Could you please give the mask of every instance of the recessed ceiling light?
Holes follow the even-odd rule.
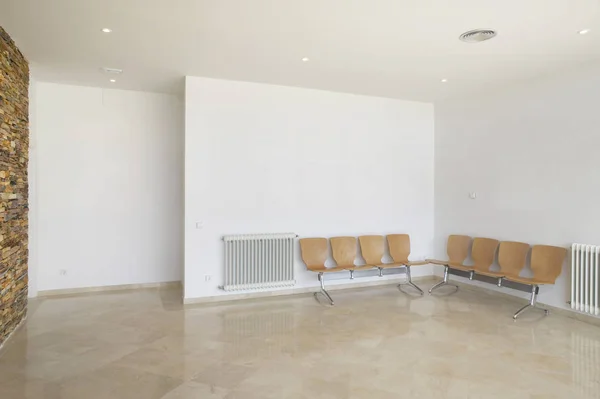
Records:
[[[445,78],[440,80],[442,81],[440,82],[444,83],[448,82],[448,79]]]
[[[116,83],[116,79],[110,79],[111,84],[112,83]]]
[[[302,60],[303,62],[307,62],[311,60],[307,57],[303,57]]]
[[[104,33],[111,33],[112,31],[112,29],[108,28],[103,28],[102,31]]]
[[[582,30],[578,32],[580,35],[584,35],[590,32],[590,29],[585,29],[583,30]]]

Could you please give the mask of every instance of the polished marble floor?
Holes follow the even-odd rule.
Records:
[[[314,399],[353,398],[508,398],[600,398],[600,327],[552,314],[545,318],[538,312],[525,313],[516,323],[510,318],[520,303],[481,292],[464,290],[449,296],[408,297],[391,285],[360,290],[333,292],[337,306],[319,305],[311,295],[213,305],[182,307],[178,290],[143,290],[51,299],[33,302],[27,323],[0,353],[0,399],[53,398],[203,399],[308,398]]]

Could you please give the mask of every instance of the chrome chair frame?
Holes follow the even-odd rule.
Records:
[[[315,292],[314,295],[315,299],[320,303],[319,299],[318,298],[318,294],[321,294],[327,298],[330,303],[331,306],[334,306],[334,302],[332,298],[328,292],[326,291],[324,283],[323,274],[321,271],[319,274],[318,272],[318,278],[320,282],[321,288],[320,292]]]
[[[404,286],[409,286],[413,288],[419,292],[421,296],[425,294],[424,293],[422,289],[412,282],[411,271],[410,266],[408,265],[403,265],[407,268],[406,269],[407,282],[398,284],[397,288],[402,292],[408,295],[410,295],[410,294],[401,288]]]
[[[448,265],[444,265],[445,269],[444,270],[444,275],[443,280],[439,282],[429,289],[429,294],[443,286],[447,286],[446,285],[454,287],[455,289],[452,293],[452,294],[458,291],[459,290],[459,286],[448,281],[449,270],[449,266]]]
[[[518,317],[520,315],[526,310],[530,308],[537,309],[544,311],[545,316],[549,315],[549,310],[536,307],[537,300],[537,296],[539,293],[539,286],[537,285],[532,285],[531,295],[529,303],[524,306],[517,311],[513,316],[513,318],[515,321]]]

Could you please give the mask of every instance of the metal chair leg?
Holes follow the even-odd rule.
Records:
[[[323,275],[323,273],[319,273],[318,276],[321,286],[321,291],[319,292],[315,292],[314,295],[315,299],[319,302],[318,298],[318,294],[320,293],[327,298],[332,306],[334,305],[334,301],[333,300],[329,294],[325,289]]]
[[[410,266],[406,266],[407,272],[406,270],[407,280],[409,280],[405,283],[402,283],[397,286],[399,290],[406,294],[410,294],[409,293],[403,290],[401,286],[407,285],[412,287],[420,293],[420,295],[424,295],[424,293],[421,288],[412,282]]]
[[[429,289],[429,294],[430,294],[435,290],[443,286],[449,285],[455,288],[455,291],[451,293],[453,293],[459,290],[459,288],[456,284],[450,283],[448,282],[449,268],[448,266],[445,266],[443,280],[438,283]]]
[[[444,281],[440,281],[429,289],[429,294],[433,293],[431,292],[446,284],[446,282]]]
[[[539,292],[539,286],[535,285],[533,285],[531,295],[530,302],[526,305],[521,308],[513,315],[513,319],[516,320],[519,315],[529,308],[538,309],[543,310],[545,315],[547,316],[549,314],[549,310],[545,309],[541,309],[536,307],[537,300],[537,296]]]

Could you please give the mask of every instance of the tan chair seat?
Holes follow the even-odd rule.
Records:
[[[505,277],[505,274],[501,272],[487,271],[475,270],[475,273],[478,274],[490,277],[500,278],[501,277]]]
[[[409,266],[413,266],[426,265],[430,263],[426,261],[410,261],[406,264]]]
[[[472,271],[473,269],[473,267],[471,266],[465,265],[458,263],[450,262],[452,263],[448,263],[449,268],[457,270],[466,271]]]
[[[348,270],[342,267],[332,267],[328,268],[323,266],[316,266],[318,267],[313,267],[307,270],[318,273],[337,272],[345,271]]]
[[[471,266],[463,265],[462,263],[446,261],[437,260],[431,259],[427,259],[426,262],[430,264],[448,266],[453,269],[461,270],[466,271],[470,271],[474,268]]]
[[[408,266],[412,266],[425,265],[429,263],[426,261],[409,261],[407,262],[383,263],[378,264],[374,264],[373,267],[382,268],[394,268]]]
[[[366,270],[374,268],[374,266],[372,265],[360,265],[362,266],[347,267],[343,267],[343,269],[347,270],[358,271],[362,270]]]
[[[393,268],[402,267],[406,266],[402,263],[378,263],[380,264],[376,264],[372,265],[373,267],[382,268]]]
[[[548,281],[544,281],[539,279],[533,278],[524,277],[516,276],[513,277],[507,276],[506,279],[507,280],[514,282],[531,285],[533,285],[554,284],[554,282]]]
[[[448,261],[444,261],[432,259],[427,259],[426,262],[430,264],[440,265],[444,265],[444,266],[448,264],[450,262]]]

